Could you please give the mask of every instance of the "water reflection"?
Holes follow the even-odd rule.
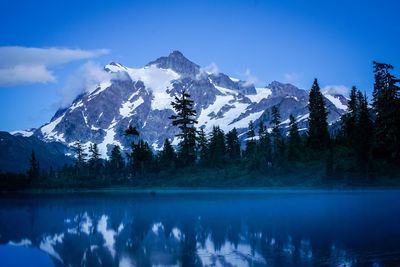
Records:
[[[399,217],[397,208],[400,201],[398,194],[367,193],[363,194],[336,194],[244,195],[174,195],[146,196],[96,195],[84,196],[8,197],[0,200],[0,258],[21,257],[27,252],[17,252],[13,255],[3,253],[11,247],[23,247],[41,250],[50,256],[54,265],[89,266],[105,265],[110,266],[291,266],[329,265],[334,266],[350,266],[364,264],[384,265],[398,263],[400,234],[398,227]]]

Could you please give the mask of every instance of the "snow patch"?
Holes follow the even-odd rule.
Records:
[[[15,131],[9,133],[12,135],[17,136],[29,137],[33,135],[33,131],[25,130],[19,130]]]
[[[161,151],[163,147],[161,146],[160,148],[157,143],[158,142],[154,142],[153,144],[152,142],[152,147],[154,151]]]
[[[132,116],[135,112],[135,109],[143,103],[144,103],[144,101],[142,97],[141,97],[136,100],[132,102],[128,101],[124,102],[122,105],[122,106],[119,111],[121,116],[124,117],[128,117]]]
[[[111,80],[104,80],[106,81],[102,81],[94,91],[90,93],[89,98],[88,96],[88,101],[91,101],[95,96],[99,94],[105,90],[112,85]]]
[[[271,89],[267,88],[256,88],[256,92],[258,92],[254,95],[246,95],[246,97],[250,99],[253,102],[258,103],[263,99],[267,99],[272,93]]]
[[[98,145],[99,151],[100,153],[102,158],[106,159],[108,158],[107,151],[107,145],[118,145],[122,150],[123,148],[123,147],[120,142],[114,139],[116,134],[115,129],[117,122],[114,118],[108,129],[105,130],[106,134],[103,140],[103,142]]]
[[[243,113],[250,104],[237,102],[234,95],[227,94],[225,95],[217,95],[214,103],[209,106],[205,109],[202,109],[197,120],[199,126],[205,126],[204,128],[205,132],[210,132],[214,126],[220,126],[222,130],[226,132],[236,127],[229,124]],[[217,115],[223,107],[228,109],[224,112],[222,116],[218,116],[214,118],[209,114]],[[216,86],[216,88],[222,92],[231,92],[232,90]],[[230,101],[235,101],[235,104],[229,104]]]
[[[233,129],[234,127],[238,129],[243,128],[247,128],[250,121],[254,121],[253,122],[259,118],[264,112],[265,111],[261,111],[253,113],[252,113],[238,121],[237,121],[229,126]]]
[[[286,119],[286,120],[280,123],[279,125],[289,124],[290,123],[290,119]]]
[[[151,65],[140,69],[128,69],[127,71],[130,76],[132,80],[141,80],[149,90],[152,91],[153,97],[151,104],[153,110],[157,110],[170,109],[171,107],[170,103],[174,99],[166,91],[170,88],[172,88],[172,81],[176,80],[180,78],[179,74],[170,69],[163,69],[159,68],[155,65]]]
[[[126,71],[128,68],[119,63],[112,62],[114,63],[107,64],[105,67],[105,69],[107,69],[112,72],[115,72]]]
[[[71,112],[77,108],[82,107],[83,107],[83,103],[81,99],[80,101],[77,102],[72,104],[72,105],[69,109],[69,113],[73,113]]]
[[[55,127],[61,122],[65,115],[65,113],[59,117],[51,122],[47,124],[41,128],[41,131],[45,138],[49,140],[54,140],[58,141],[65,142],[64,135],[63,133],[59,134],[56,132],[54,132]]]
[[[41,128],[41,130],[42,134],[46,135],[50,135],[54,129],[61,121],[64,118],[65,114],[64,112],[64,114],[51,122]]]
[[[347,110],[348,107],[346,105],[342,104],[342,103],[339,98],[336,98],[335,96],[327,94],[323,95],[333,104],[337,107],[336,108],[343,110]]]
[[[163,69],[159,68],[155,65],[147,66],[143,68],[137,69],[123,67],[123,68],[110,65],[105,66],[114,72],[123,71],[128,73],[130,77],[133,81],[142,81],[146,87],[148,89],[152,92],[153,96],[153,100],[151,104],[153,110],[160,110],[167,109],[171,108],[170,103],[173,99],[166,91],[170,88],[172,88],[172,81],[179,79],[181,76],[173,70],[169,69]]]
[[[226,95],[238,95],[238,92],[230,89],[218,86],[213,83],[209,77],[210,82],[214,85],[214,87],[220,91],[222,93]]]
[[[296,101],[300,101],[299,100],[296,96],[287,96],[284,98],[288,99],[292,98],[293,99]]]
[[[296,119],[298,120],[296,121],[301,121],[309,118],[310,114],[308,113],[304,115],[299,115]]]
[[[172,146],[177,146],[181,140],[180,138],[175,136],[172,142],[171,143]]]

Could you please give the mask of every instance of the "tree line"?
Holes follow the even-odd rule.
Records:
[[[372,102],[368,103],[367,95],[353,86],[350,93],[347,112],[342,116],[335,131],[329,131],[326,104],[316,78],[309,93],[309,126],[307,131],[299,131],[296,119],[290,114],[289,130],[286,135],[282,133],[279,105],[272,107],[269,128],[261,121],[257,125],[251,120],[245,136],[245,143],[241,144],[238,131],[234,128],[226,133],[218,126],[213,126],[211,133],[205,133],[203,128],[197,128],[196,113],[193,101],[186,90],[175,96],[172,106],[176,113],[170,117],[172,125],[178,127],[179,132],[176,136],[180,141],[175,150],[169,139],[165,140],[163,147],[158,153],[154,153],[147,142],[141,138],[136,127],[129,126],[124,135],[131,141],[130,151],[123,154],[119,146],[114,146],[108,160],[101,159],[97,144],[89,144],[88,153],[79,140],[73,146],[75,153],[74,164],[65,166],[58,170],[41,170],[32,150],[29,170],[25,176],[26,184],[36,187],[47,184],[63,186],[97,186],[138,183],[142,180],[151,179],[170,179],[181,170],[221,170],[226,169],[243,170],[255,177],[275,177],[275,179],[292,174],[319,172],[317,182],[322,183],[334,180],[349,183],[378,183],[381,175],[396,176],[399,170],[398,165],[400,158],[400,93],[399,80],[392,74],[393,66],[387,64],[374,62],[374,86]],[[303,178],[291,182],[302,183],[308,178]]]

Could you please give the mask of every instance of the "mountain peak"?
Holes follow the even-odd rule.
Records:
[[[265,86],[270,89],[271,89],[274,95],[279,96],[287,96],[289,95],[296,96],[299,94],[303,94],[304,92],[302,91],[304,91],[289,83],[283,83],[276,81],[272,81],[269,85]]]
[[[171,52],[168,57],[183,58],[187,60],[182,53],[183,52],[178,51],[180,50],[176,50],[172,52]]]
[[[188,76],[193,77],[197,75],[200,71],[200,66],[199,66],[186,58],[180,51],[176,50],[175,50],[166,57],[161,57],[156,60],[149,63],[145,66],[156,65],[160,68],[167,69],[171,69],[180,74],[184,76]]]
[[[114,62],[110,62],[109,64],[104,67],[105,70],[109,72],[117,72],[123,70],[127,70],[127,68],[121,64],[119,63]]]
[[[260,120],[268,126],[270,122],[270,108],[275,105],[279,105],[282,121],[288,121],[290,113],[296,118],[301,129],[308,127],[308,91],[300,89],[293,85],[273,81],[265,88],[257,88],[243,81],[231,78],[221,72],[217,74],[201,71],[199,66],[188,59],[179,51],[173,51],[168,55],[148,63],[146,67],[137,69],[124,67],[121,63],[111,62],[105,66],[106,72],[118,74],[111,75],[101,81],[96,89],[90,88],[76,98],[70,106],[57,111],[51,121],[34,131],[33,135],[45,141],[59,141],[70,145],[78,139],[88,146],[88,142],[98,144],[99,150],[103,158],[107,158],[113,146],[117,145],[125,152],[130,146],[130,141],[123,134],[129,124],[136,127],[141,132],[141,136],[156,150],[162,148],[165,138],[171,139],[174,146],[178,143],[179,139],[175,137],[179,130],[173,126],[168,118],[174,111],[171,105],[175,94],[183,88],[188,88],[188,92],[195,103],[194,107],[197,113],[198,127],[204,128],[206,132],[212,131],[213,126],[219,125],[223,131],[227,132],[236,127],[239,134],[246,132],[250,120],[257,124]],[[345,111],[346,101],[338,96],[326,96],[329,123],[337,121]],[[287,123],[280,126],[284,133],[287,129]],[[29,131],[19,133],[29,135]],[[244,140],[245,134],[240,140]]]

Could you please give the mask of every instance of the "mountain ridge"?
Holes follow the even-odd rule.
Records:
[[[272,106],[278,105],[282,120],[281,127],[283,132],[287,132],[289,115],[293,114],[299,124],[299,128],[303,130],[307,129],[308,107],[308,90],[300,89],[291,84],[286,84],[274,81],[263,88],[257,88],[252,84],[230,77],[223,73],[209,73],[188,59],[180,51],[174,51],[166,57],[160,57],[139,69],[129,68],[119,63],[111,62],[103,68],[109,74],[108,78],[99,82],[98,86],[77,97],[68,107],[57,111],[51,121],[35,130],[33,135],[45,141],[58,141],[71,146],[76,140],[82,140],[83,144],[98,143],[103,158],[106,158],[113,145],[118,145],[123,149],[128,149],[130,141],[123,135],[125,129],[130,125],[136,126],[144,140],[148,141],[154,150],[159,150],[166,138],[171,139],[173,144],[177,144],[179,140],[174,137],[179,130],[172,126],[168,117],[175,113],[170,104],[175,95],[185,88],[194,101],[197,113],[198,127],[202,127],[208,133],[214,125],[218,125],[226,132],[236,127],[243,141],[250,119],[257,125],[260,120],[269,127]],[[346,110],[348,101],[344,96],[324,94],[328,113],[328,123],[335,123]]]

